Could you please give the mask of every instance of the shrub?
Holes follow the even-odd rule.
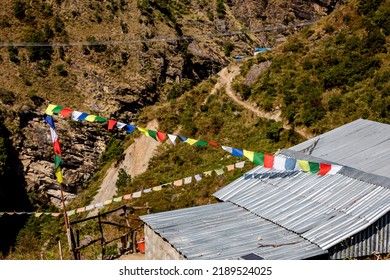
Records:
[[[13,8],[12,6],[14,16],[18,19],[21,20],[25,19],[26,15],[27,5],[25,1],[17,0],[16,0],[13,5]]]
[[[235,46],[234,45],[234,44],[228,41],[224,43],[223,46],[225,56],[230,56],[232,51],[233,51]]]
[[[16,99],[16,97],[14,93],[8,90],[0,88],[0,100],[5,104],[9,105],[13,105]]]
[[[225,18],[226,13],[223,0],[217,0],[216,4],[216,8],[217,16],[220,20],[221,19]]]
[[[20,64],[20,59],[19,61],[18,55],[19,53],[18,48],[11,46],[9,46],[8,49],[9,57],[10,61],[16,64]]]
[[[63,77],[67,77],[68,76],[68,72],[65,69],[63,64],[60,64],[56,66],[56,70],[58,74],[59,75]]]

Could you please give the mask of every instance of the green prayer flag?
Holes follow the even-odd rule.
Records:
[[[106,122],[107,120],[107,119],[102,117],[96,116],[96,119],[95,120],[102,123],[102,122]]]
[[[201,146],[202,147],[207,145],[209,143],[204,141],[199,140],[198,142],[193,145],[196,146]]]
[[[63,109],[63,106],[57,106],[51,111],[55,114],[59,114],[62,109]]]
[[[256,152],[254,154],[253,162],[258,165],[264,165],[264,154]]]
[[[148,135],[153,138],[157,141],[158,140],[157,137],[157,132],[153,130],[149,130],[148,128],[147,132],[148,130]]]
[[[320,170],[320,164],[315,162],[309,162],[310,171],[311,173],[315,173],[315,174],[319,172]]]
[[[63,165],[63,161],[62,157],[56,154],[55,155],[54,161],[55,165],[55,168],[53,169],[57,169],[62,163]]]

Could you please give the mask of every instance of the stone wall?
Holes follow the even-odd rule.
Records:
[[[144,227],[145,237],[145,259],[148,260],[185,260],[186,258],[175,249],[169,242],[165,241],[162,237],[152,230],[149,226],[145,225]]]

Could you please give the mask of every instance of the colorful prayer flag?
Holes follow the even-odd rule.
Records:
[[[324,175],[326,174],[331,170],[332,166],[333,165],[329,164],[320,163],[320,169],[318,173],[318,175]]]
[[[176,135],[168,134],[168,136],[173,145],[176,145],[176,141],[177,137]]]
[[[160,142],[163,142],[165,139],[167,135],[166,133],[161,132],[157,132],[157,137]]]
[[[117,122],[116,120],[109,120],[108,123],[108,130],[112,130],[115,125]]]
[[[343,166],[337,165],[332,165],[331,170],[326,174],[333,175],[337,173],[341,170]]]
[[[126,127],[126,124],[121,122],[117,122],[116,126],[117,126],[118,129],[122,129],[122,128]]]
[[[217,175],[221,175],[225,173],[224,172],[222,168],[217,169],[213,170],[215,171]]]
[[[309,162],[305,160],[298,160],[298,164],[303,171],[305,172],[309,172],[310,170]]]
[[[96,116],[94,115],[89,115],[84,119],[89,122],[94,122],[96,120]]]
[[[194,177],[197,182],[201,181],[202,179],[202,175],[200,174],[196,174]]]
[[[74,110],[72,110],[69,108],[64,108],[64,110],[63,108],[59,114],[63,116],[64,117],[69,117],[73,111]]]
[[[193,145],[199,141],[194,139],[188,138],[183,142],[189,143],[187,144]]]
[[[140,198],[142,194],[142,191],[137,191],[139,192],[134,192],[132,195],[133,198]]]
[[[136,127],[132,125],[127,124],[126,127],[126,132],[127,134],[131,134],[135,129]]]
[[[243,150],[243,155],[251,161],[253,162],[254,158],[254,152],[245,150]]]
[[[53,115],[53,110],[56,106],[57,108],[57,105],[54,105],[50,104],[45,111],[45,114],[50,115],[50,116]]]
[[[274,156],[272,155],[266,155],[268,154],[264,155],[264,167],[267,168],[273,168],[274,160]]]
[[[157,131],[151,130],[148,129],[147,131],[149,136],[156,140],[157,141],[158,140],[157,137]]]
[[[199,140],[195,143],[195,147],[196,146],[202,147],[207,146],[208,142]]]
[[[62,182],[63,184],[63,178],[62,174],[61,167],[57,167],[55,170],[55,175],[57,179],[57,182],[61,184]]]
[[[309,162],[310,172],[314,174],[317,174],[320,170],[320,164],[316,162]]]
[[[232,153],[232,150],[233,148],[226,146],[221,146],[223,150],[224,150],[229,153]]]
[[[243,155],[243,151],[242,149],[232,148],[232,155],[235,156],[242,157]]]
[[[146,136],[149,136],[148,131],[147,129],[139,127],[137,127],[138,130]]]
[[[192,177],[188,177],[184,178],[184,184],[190,184],[192,181]]]
[[[245,165],[245,161],[242,161],[237,163],[236,162],[235,167],[238,168],[242,169]]]
[[[83,113],[78,111],[73,111],[71,115],[72,120],[74,121],[78,121],[79,119],[78,120],[79,116]]]
[[[123,199],[127,200],[132,199],[132,194],[127,194],[123,196]]]
[[[88,114],[83,112],[78,116],[78,120],[81,120],[82,121],[86,119],[87,116],[88,118]]]
[[[183,182],[183,179],[180,179],[173,182],[174,187],[175,186],[182,186]]]
[[[256,152],[254,154],[253,162],[258,165],[264,165],[264,154]]]
[[[208,142],[208,144],[215,147],[219,146],[219,144],[215,142],[211,141],[212,142]]]
[[[162,185],[154,187],[151,189],[154,191],[161,191],[162,189]]]
[[[285,170],[285,168],[286,158],[284,157],[279,156],[275,156],[274,159],[274,166],[273,164],[274,169],[279,170]]]
[[[235,169],[235,165],[233,164],[226,166],[228,171],[231,171]]]
[[[294,170],[296,165],[296,159],[292,158],[286,158],[285,167],[286,170]]]

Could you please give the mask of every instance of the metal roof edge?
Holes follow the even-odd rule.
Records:
[[[390,178],[370,173],[354,168],[347,166],[321,158],[316,157],[306,154],[288,149],[282,149],[281,154],[292,157],[298,159],[311,161],[324,163],[331,164],[336,164],[344,166],[338,173],[351,178],[365,182],[384,187],[390,189]]]

